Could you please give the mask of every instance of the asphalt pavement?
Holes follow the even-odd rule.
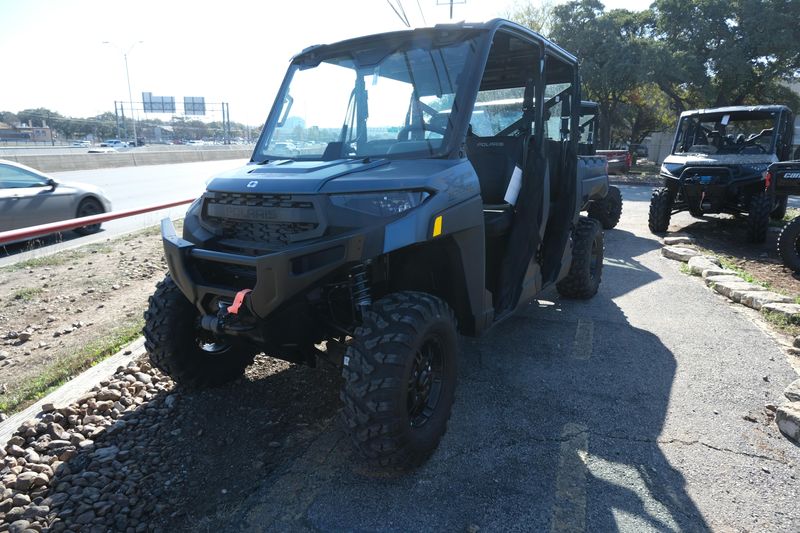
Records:
[[[590,301],[561,301],[555,293],[495,327],[483,338],[463,340],[457,397],[448,431],[435,455],[422,467],[406,475],[375,475],[362,466],[335,420],[326,422],[307,446],[273,471],[239,505],[221,512],[208,530],[327,531],[598,531],[800,531],[797,482],[800,449],[781,436],[767,417],[765,404],[781,404],[783,388],[797,377],[781,345],[748,315],[706,288],[703,283],[680,272],[678,264],[660,256],[660,243],[646,230],[648,188],[623,186],[624,216],[618,228],[606,232],[606,258],[600,292]],[[243,428],[242,438],[259,438]]]
[[[239,159],[192,163],[117,168],[51,173],[55,178],[64,181],[77,181],[100,186],[111,201],[115,211],[171,202],[198,196],[203,192],[207,180],[217,173],[246,164],[247,160]],[[188,205],[106,222],[99,233],[83,237],[71,231],[33,241],[0,247],[0,267],[17,261],[45,255],[64,249],[104,240],[122,234],[152,226],[165,217],[177,218],[182,217]]]

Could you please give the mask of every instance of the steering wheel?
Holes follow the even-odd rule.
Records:
[[[428,131],[445,135],[447,126],[446,118],[435,114],[428,123],[423,122],[421,125],[407,125],[400,129],[397,135],[397,139],[400,141],[408,141],[410,132],[416,130]],[[444,124],[440,124],[444,118]]]

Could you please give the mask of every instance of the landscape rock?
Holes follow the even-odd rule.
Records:
[[[739,279],[739,281],[729,281],[719,282],[714,284],[714,290],[726,297],[733,299],[733,292],[737,290],[741,292],[750,292],[758,290],[758,286]]]
[[[764,304],[761,309],[774,313],[786,318],[790,322],[800,322],[800,304],[792,303],[770,303],[768,304]]]
[[[800,444],[800,403],[792,402],[783,405],[779,407],[776,413],[776,422],[781,432],[787,437],[795,443]]]
[[[785,303],[793,301],[791,298],[771,291],[761,290],[751,292],[745,292],[740,295],[739,303],[756,310],[760,310],[765,304],[772,303]]]
[[[686,262],[692,257],[701,256],[700,252],[694,249],[680,246],[670,246],[669,245],[662,247],[661,252],[663,256],[669,259]]]
[[[705,283],[710,286],[717,283],[726,282],[739,282],[744,281],[740,277],[733,275],[718,275],[716,276],[709,276],[705,278]]]
[[[688,244],[694,244],[695,240],[691,237],[687,235],[671,235],[663,238],[663,244],[673,246],[673,245]]]
[[[751,287],[746,289],[740,288],[736,288],[732,291],[729,297],[735,302],[740,303],[742,298],[745,294],[749,294],[761,292],[767,292],[763,286],[747,283]]]
[[[711,269],[719,268],[719,261],[715,258],[711,256],[706,256],[698,255],[700,256],[691,257],[688,261],[688,266],[692,275],[701,275],[703,271]]]
[[[795,402],[800,402],[800,379],[798,379],[793,382],[784,390],[784,394],[790,401]]]
[[[736,272],[732,270],[722,267],[715,266],[702,271],[701,276],[705,279],[712,276],[732,275],[735,276]]]
[[[11,523],[8,529],[9,533],[22,533],[29,529],[30,522],[26,520],[16,520],[15,522]]]

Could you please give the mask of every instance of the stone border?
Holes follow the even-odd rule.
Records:
[[[747,282],[740,277],[737,272],[722,267],[717,257],[704,255],[693,247],[694,241],[690,236],[678,234],[664,237],[661,253],[666,258],[686,263],[691,276],[701,276],[708,287],[735,303],[746,306],[757,311],[768,311],[782,316],[791,322],[800,323],[800,306],[791,298],[768,290],[762,286]],[[775,419],[781,433],[794,442],[800,445],[800,379],[797,379],[785,389],[784,394],[788,401],[776,409]],[[800,335],[794,339],[793,350],[800,350]]]

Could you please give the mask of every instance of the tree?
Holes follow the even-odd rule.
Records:
[[[553,8],[551,39],[578,57],[582,82],[587,97],[598,102],[600,113],[599,147],[608,147],[611,142],[611,130],[620,107],[628,94],[640,85],[645,79],[646,70],[643,65],[646,50],[641,32],[641,15],[625,10],[604,11],[604,5],[598,0],[574,0]]]
[[[506,12],[505,17],[531,29],[543,35],[548,35],[551,29],[553,18],[553,8],[554,4],[553,0],[541,0],[538,5],[534,5],[532,1],[528,0],[516,0],[509,11]]]
[[[780,84],[797,78],[800,67],[800,26],[800,2],[781,0],[656,0],[651,7],[650,28],[653,40],[657,42],[654,67],[654,80],[679,110],[689,107],[739,105],[751,102],[766,103],[761,99],[768,95],[780,94]]]

